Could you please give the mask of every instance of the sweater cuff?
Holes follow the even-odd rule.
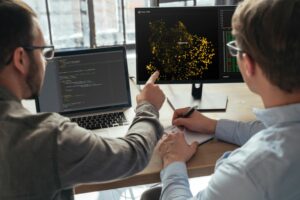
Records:
[[[135,111],[137,115],[141,112],[143,112],[148,111],[152,113],[158,118],[159,118],[159,112],[152,104],[147,101],[143,101],[139,103],[136,108]]]

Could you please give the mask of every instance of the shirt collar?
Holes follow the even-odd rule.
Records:
[[[298,104],[291,104],[283,106],[269,108],[267,109],[262,109],[254,108],[253,111],[257,118],[267,127],[280,123],[289,122],[293,122],[300,121],[300,103],[296,103]]]

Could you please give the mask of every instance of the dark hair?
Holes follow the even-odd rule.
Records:
[[[4,67],[9,61],[12,57],[13,52],[17,47],[22,46],[28,46],[32,44],[34,38],[33,31],[34,25],[33,21],[33,17],[38,17],[34,12],[28,5],[21,1],[13,0],[1,0],[0,3],[0,70],[4,68]]]
[[[244,0],[237,8],[232,19],[233,33],[240,48],[249,54],[260,66],[263,72],[272,84],[287,92],[292,92],[300,89],[300,35],[300,0]]]

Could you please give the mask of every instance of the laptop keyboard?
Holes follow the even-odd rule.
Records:
[[[119,112],[115,113],[109,113],[96,115],[88,116],[83,117],[71,118],[71,121],[74,122],[78,123],[78,125],[84,128],[92,130],[95,129],[107,128],[112,127],[120,126],[129,124],[123,112]]]

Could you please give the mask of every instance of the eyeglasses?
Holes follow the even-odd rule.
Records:
[[[55,49],[53,45],[49,45],[51,46],[23,46],[24,49],[28,51],[32,51],[37,49],[41,49],[44,57],[45,57],[46,60],[51,60],[54,56]]]
[[[235,40],[234,40],[230,42],[229,42],[226,44],[228,48],[228,50],[231,56],[236,57],[237,57],[239,53],[243,53],[244,51],[238,47],[237,46],[237,45]]]
[[[51,60],[54,56],[55,49],[53,45],[49,45],[51,46],[25,46],[21,47],[28,51],[32,51],[36,49],[42,49],[43,56],[44,56],[46,60]],[[13,58],[13,54],[12,53],[5,63],[7,65],[11,62]]]

